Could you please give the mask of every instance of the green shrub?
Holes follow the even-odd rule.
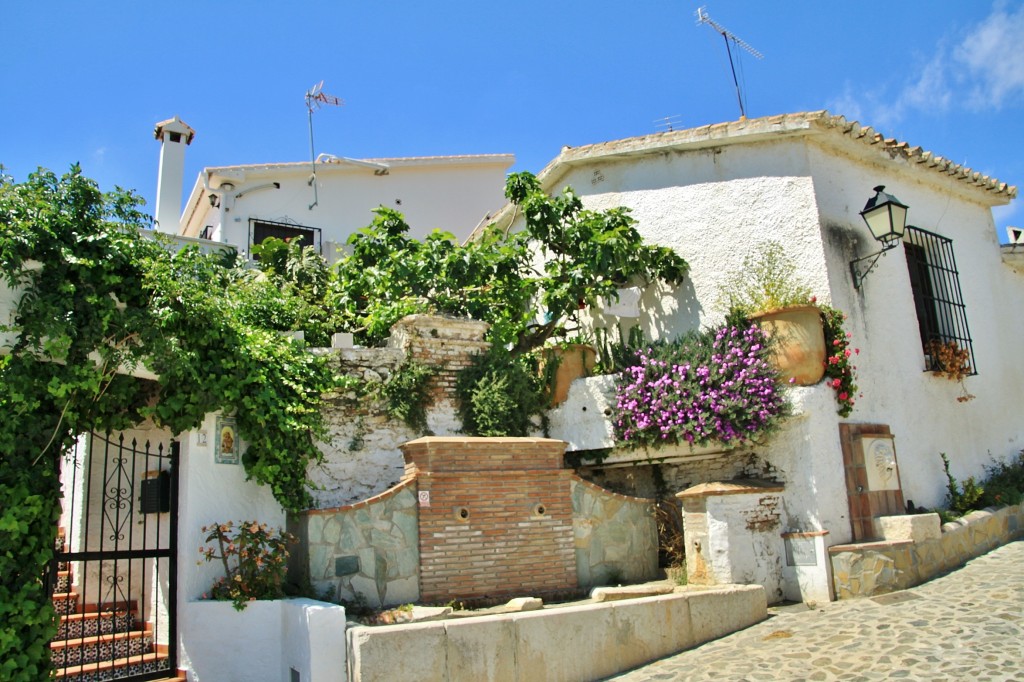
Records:
[[[503,349],[493,347],[488,353],[477,355],[469,366],[459,373],[456,389],[459,400],[458,412],[462,422],[462,430],[466,435],[495,437],[506,436],[527,436],[533,427],[533,419],[536,415],[542,418],[550,400],[550,393],[548,371],[554,368],[554,363],[549,363],[543,372],[535,355],[514,356]]]
[[[1016,505],[1024,502],[1024,449],[1017,456],[1006,462],[995,462],[985,469],[986,477],[984,484],[984,492],[979,500],[982,507],[991,506]]]
[[[974,477],[969,477],[961,484],[954,478],[950,471],[950,463],[946,453],[939,453],[942,460],[944,472],[947,479],[947,496],[946,500],[949,510],[962,515],[979,508],[979,501],[984,493],[983,487],[977,484]]]

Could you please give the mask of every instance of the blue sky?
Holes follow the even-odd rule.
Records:
[[[737,119],[739,114],[722,37],[694,19],[698,3],[673,0],[489,2],[485,0],[282,2],[4,2],[0,8],[0,162],[19,181],[39,165],[61,172],[75,161],[106,190],[118,185],[138,190],[148,201],[154,197],[159,146],[152,136],[153,123],[177,114],[198,132],[186,158],[186,192],[203,166],[308,160],[309,148],[304,91],[322,79],[324,91],[345,99],[345,105],[315,113],[316,151],[356,157],[515,153],[515,170],[539,171],[561,148],[656,132],[658,119],[677,115],[677,128]],[[826,109],[1015,185],[1024,185],[1024,3],[932,0],[846,3],[794,0],[783,3],[706,0],[709,15],[765,55],[762,61],[738,51],[748,117]],[[1005,240],[1005,225],[1024,225],[1024,198],[995,212],[999,239]]]

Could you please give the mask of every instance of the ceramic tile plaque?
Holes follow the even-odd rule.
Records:
[[[215,452],[215,463],[230,464],[236,465],[240,464],[240,443],[238,438],[236,420],[232,417],[217,417],[214,446]]]
[[[900,490],[893,437],[889,436],[883,436],[863,435],[861,439],[869,491]]]

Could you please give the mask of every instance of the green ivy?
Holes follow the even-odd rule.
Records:
[[[390,417],[404,421],[414,431],[424,433],[428,432],[426,408],[430,398],[429,393],[430,380],[436,374],[436,370],[413,360],[409,359],[383,383],[381,390],[387,404],[387,409]]]
[[[148,417],[176,433],[199,426],[206,414],[219,410],[236,415],[242,437],[251,443],[243,459],[249,477],[270,487],[281,506],[293,511],[309,504],[305,469],[322,456],[314,442],[325,432],[319,408],[321,396],[333,383],[324,361],[306,352],[303,345],[281,336],[264,314],[269,304],[299,310],[304,303],[297,291],[223,256],[205,255],[190,247],[174,254],[146,228],[150,223],[138,195],[119,189],[106,195],[74,165],[63,177],[41,169],[21,184],[0,175],[0,275],[7,286],[22,290],[12,325],[0,329],[16,337],[0,360],[0,552],[0,679],[22,682],[48,678],[52,670],[48,643],[56,631],[56,618],[43,580],[53,556],[60,505],[59,460],[81,433],[125,428]],[[156,382],[133,378],[128,372],[142,364],[160,377]]]

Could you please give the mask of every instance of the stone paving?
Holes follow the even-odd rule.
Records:
[[[867,681],[897,679],[934,682],[972,682],[1024,680],[1024,541],[1018,540],[970,561],[966,566],[914,588],[873,598],[838,601],[811,610],[803,605],[769,609],[772,615],[765,621],[747,629],[611,679],[624,682],[712,680],[721,681],[796,680],[832,680]]]

